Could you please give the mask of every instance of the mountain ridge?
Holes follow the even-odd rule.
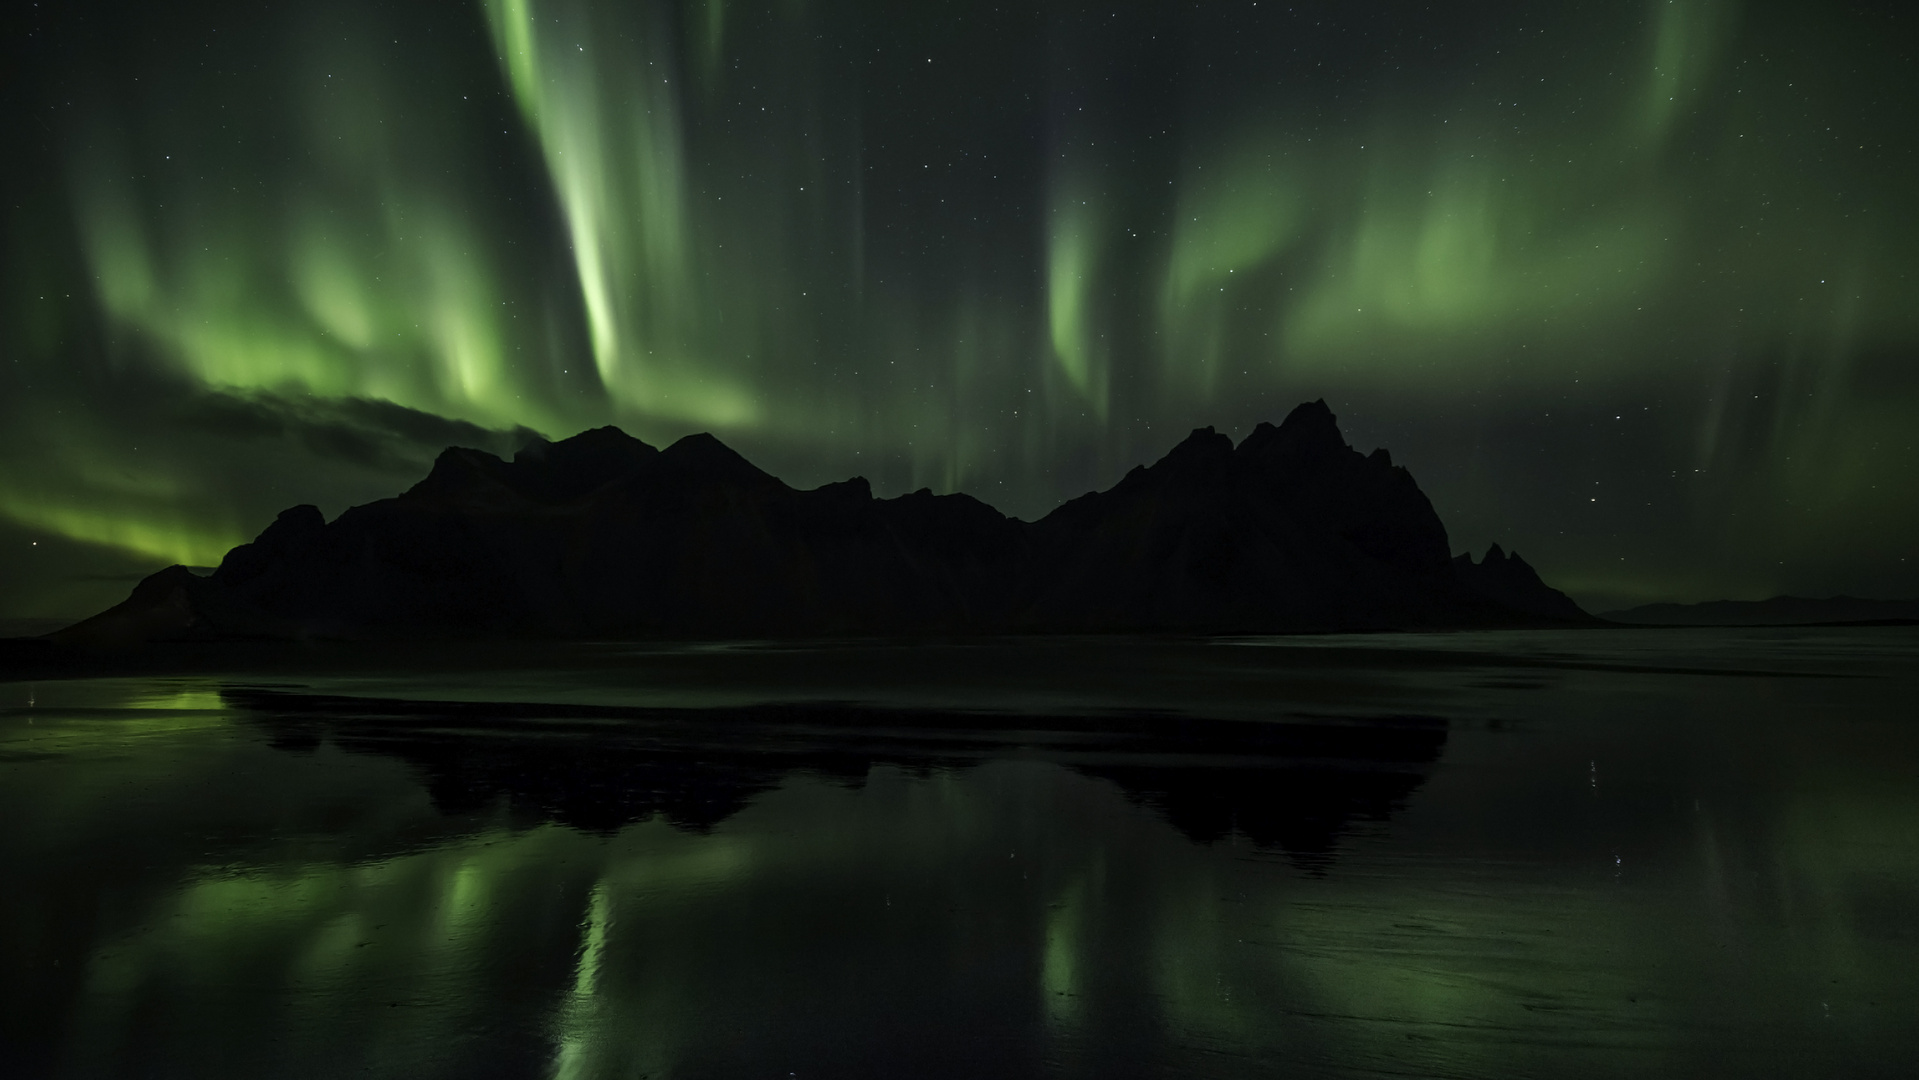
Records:
[[[441,453],[422,481],[392,497],[351,508],[328,523],[315,506],[290,507],[252,541],[234,548],[207,578],[174,566],[142,581],[125,603],[50,636],[73,646],[172,640],[453,637],[707,637],[1103,631],[1225,633],[1593,623],[1516,557],[1489,571],[1453,559],[1443,524],[1412,476],[1382,449],[1364,456],[1347,444],[1323,400],[1298,406],[1277,426],[1264,422],[1238,444],[1211,428],[1199,428],[1154,463],[1133,468],[1115,486],[1070,500],[1035,522],[1019,521],[968,495],[918,492],[880,500],[861,476],[801,492],[786,485],[708,434],[690,435],[660,450],[609,426],[523,448],[509,460],[457,446]]]
[[[1883,600],[1844,596],[1818,598],[1783,595],[1755,601],[1719,600],[1687,604],[1660,603],[1607,612],[1601,617],[1624,624],[1648,626],[1777,626],[1919,621],[1919,600]]]

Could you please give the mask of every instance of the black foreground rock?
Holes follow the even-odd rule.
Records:
[[[1009,518],[966,494],[875,499],[863,478],[797,492],[708,435],[689,436],[660,451],[610,426],[521,450],[510,462],[468,448],[443,451],[427,478],[402,495],[350,509],[329,524],[312,505],[290,508],[252,542],[233,549],[208,578],[176,566],[145,579],[124,604],[51,636],[58,645],[103,647],[152,641],[412,637],[740,637],[928,633],[1109,632],[1233,633],[1532,625],[1591,619],[1516,558],[1454,563],[1443,524],[1410,475],[1381,449],[1364,456],[1347,445],[1324,401],[1298,406],[1279,427],[1263,423],[1237,446],[1210,428],[1199,429],[1154,465],[1137,467],[1112,489],[1075,498],[1036,523]]]

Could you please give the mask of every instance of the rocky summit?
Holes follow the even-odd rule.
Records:
[[[205,577],[176,566],[144,580],[125,603],[54,635],[56,643],[81,646],[171,640],[451,637],[707,637],[1068,632],[1234,633],[1567,624],[1590,618],[1517,559],[1494,549],[1482,563],[1452,558],[1444,525],[1410,474],[1382,449],[1365,456],[1348,446],[1324,401],[1300,405],[1278,426],[1262,423],[1240,443],[1204,427],[1152,465],[1137,467],[1112,488],[1073,499],[1035,523],[1009,518],[970,496],[921,492],[880,500],[861,477],[801,492],[762,471],[711,435],[693,435],[659,450],[610,426],[524,448],[509,461],[468,448],[443,451],[425,479],[399,496],[352,508],[328,523],[314,506],[295,506]]]

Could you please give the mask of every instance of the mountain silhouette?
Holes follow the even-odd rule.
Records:
[[[1474,591],[1512,610],[1545,618],[1573,621],[1585,618],[1585,613],[1569,597],[1545,584],[1534,569],[1516,552],[1506,554],[1496,542],[1477,565],[1469,553],[1461,553],[1452,563],[1456,578]]]
[[[1605,618],[1625,624],[1675,626],[1771,626],[1919,622],[1919,600],[1885,600],[1838,596],[1823,598],[1779,596],[1759,601],[1738,601],[1724,600],[1690,604],[1660,603],[1605,613]]]
[[[1517,559],[1455,564],[1443,524],[1416,482],[1381,449],[1364,456],[1347,445],[1324,401],[1300,405],[1277,427],[1263,422],[1239,444],[1206,427],[1108,490],[1073,499],[1035,523],[1009,518],[970,496],[916,493],[878,500],[862,477],[801,492],[764,472],[710,435],[689,435],[661,451],[610,426],[524,448],[509,461],[473,449],[446,449],[425,479],[399,496],[352,508],[328,523],[314,506],[294,506],[205,577],[175,566],[143,580],[124,604],[53,635],[55,643],[86,646],[164,640],[450,637],[706,637],[1100,631],[1233,633],[1516,625],[1589,619]]]

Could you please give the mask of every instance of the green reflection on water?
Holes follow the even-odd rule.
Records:
[[[1071,884],[1050,907],[1046,925],[1044,952],[1040,976],[1040,987],[1049,1019],[1056,1024],[1069,1024],[1077,1018],[1077,998],[1080,992],[1079,976],[1079,955],[1082,920],[1087,891],[1085,880]]]
[[[570,1080],[591,1074],[590,1050],[592,1033],[604,1020],[596,1006],[596,996],[610,918],[610,902],[604,881],[593,890],[588,916],[584,921],[578,968],[572,992],[563,1009],[557,1032],[559,1046],[554,1074],[558,1080]]]
[[[211,1075],[292,1075],[314,1059],[380,1075],[467,1075],[488,1062],[511,1074],[579,1077],[847,1070],[873,1060],[923,1075],[1040,1072],[1239,1075],[1281,1065],[1317,1072],[1482,1075],[1803,1071],[1889,1074],[1918,1047],[1906,1021],[1919,997],[1910,915],[1919,896],[1919,742],[1886,706],[1907,689],[1910,650],[1888,650],[1877,678],[1799,680],[1584,672],[1545,689],[1484,691],[1476,708],[1506,726],[1458,726],[1438,770],[1390,820],[1356,823],[1330,863],[1301,863],[1233,837],[1200,846],[1110,784],[1040,760],[920,773],[878,765],[855,784],[798,773],[702,834],[652,819],[597,836],[484,808],[464,815],[436,810],[420,794],[421,775],[377,751],[270,750],[201,681],[126,681],[56,687],[59,707],[8,708],[1,749],[11,754],[45,725],[63,753],[8,760],[0,819],[37,825],[4,833],[6,862],[89,916],[76,925],[30,892],[0,898],[6,926],[42,929],[7,942],[4,987],[16,1025],[35,1008],[60,1039],[58,1075],[122,1075],[153,1059],[220,1061]],[[66,852],[100,853],[78,886]],[[1818,654],[1802,640],[1773,649]]]

